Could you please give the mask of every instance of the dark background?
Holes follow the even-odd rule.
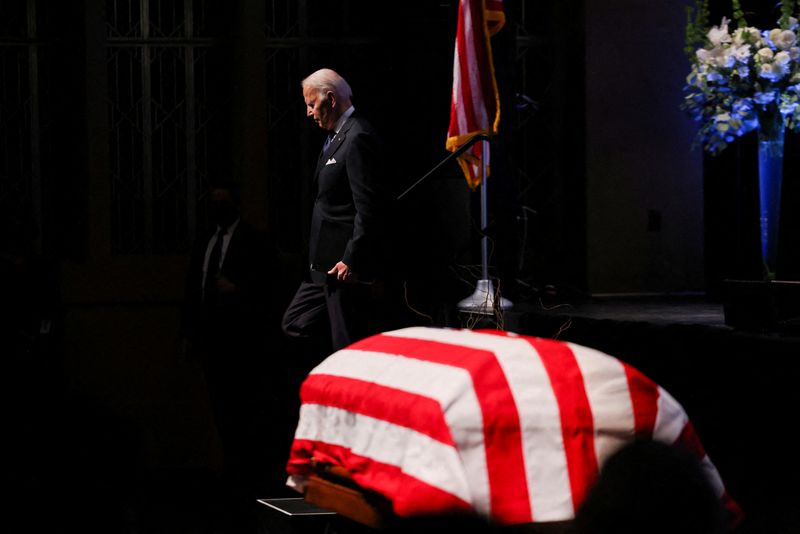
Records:
[[[271,298],[277,310],[287,304],[303,270],[303,232],[309,218],[309,181],[323,136],[305,116],[299,80],[320,67],[334,68],[350,81],[356,107],[370,117],[390,145],[390,181],[399,194],[446,157],[457,1],[392,3],[352,0],[250,1],[0,0],[0,213],[2,217],[5,384],[3,405],[11,480],[26,490],[31,514],[53,493],[74,497],[58,510],[78,518],[88,508],[142,522],[133,509],[145,494],[183,495],[186,480],[201,488],[220,467],[220,450],[199,365],[181,358],[179,330],[183,285],[190,247],[207,222],[205,189],[211,179],[230,176],[242,184],[245,214],[275,239],[281,271]],[[505,0],[506,27],[492,39],[501,100],[501,128],[494,145],[489,197],[490,272],[504,296],[517,303],[566,303],[600,295],[695,295],[719,303],[726,278],[758,279],[759,275],[755,136],[742,139],[714,159],[691,147],[696,127],[679,108],[689,63],[683,54],[686,1],[532,2]],[[419,185],[393,207],[396,270],[404,286],[407,318],[420,324],[445,325],[453,320],[455,303],[470,294],[480,274],[479,193],[469,189],[454,162]],[[778,278],[800,280],[794,200],[798,185],[785,181]],[[741,1],[750,23],[768,26],[780,13],[771,3]],[[293,353],[278,338],[269,357],[277,369],[292,364]],[[786,175],[794,175],[798,162],[796,134],[787,134]],[[711,2],[713,22],[730,13],[728,2]],[[91,490],[79,507],[75,486]],[[285,400],[288,421],[296,399]]]

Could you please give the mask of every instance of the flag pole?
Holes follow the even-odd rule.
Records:
[[[482,165],[481,196],[481,230],[482,276],[482,280],[489,280],[488,263],[488,238],[487,234],[488,224],[488,201],[487,184],[488,172],[487,157],[490,145],[488,140],[483,140]]]
[[[488,167],[487,162],[490,144],[486,138],[483,142],[483,148],[481,160],[482,165],[481,194],[481,214],[480,218],[482,235],[481,242],[482,279],[477,281],[476,287],[472,295],[458,302],[458,308],[468,312],[486,315],[494,314],[495,308],[506,309],[512,307],[511,301],[500,296],[495,302],[495,289],[493,283],[489,278],[488,249],[489,245],[487,232],[488,228],[488,193],[487,189],[488,175]]]

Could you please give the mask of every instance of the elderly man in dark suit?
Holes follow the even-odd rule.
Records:
[[[382,143],[372,126],[353,108],[351,87],[339,74],[329,69],[320,69],[301,82],[307,113],[328,136],[318,161],[313,179],[316,191],[309,237],[309,273],[298,289],[284,316],[282,328],[291,337],[307,337],[318,335],[330,328],[331,349],[337,350],[381,329],[379,299],[385,256],[385,184]]]

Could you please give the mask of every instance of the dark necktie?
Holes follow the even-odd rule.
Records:
[[[332,141],[335,136],[335,132],[330,132],[326,139],[326,140],[323,147],[323,153],[326,153],[328,150]]]
[[[220,261],[222,254],[222,248],[225,234],[227,233],[227,229],[224,227],[220,227],[216,240],[209,257],[206,273],[205,284],[204,288],[206,293],[212,288],[220,269]]]

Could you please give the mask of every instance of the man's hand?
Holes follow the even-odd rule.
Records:
[[[215,288],[218,294],[223,295],[230,295],[236,292],[236,285],[230,281],[227,277],[221,275],[216,278],[215,283]]]
[[[347,282],[356,282],[356,277],[347,265],[341,261],[338,261],[335,265],[327,274],[331,275],[335,275],[338,281]]]

